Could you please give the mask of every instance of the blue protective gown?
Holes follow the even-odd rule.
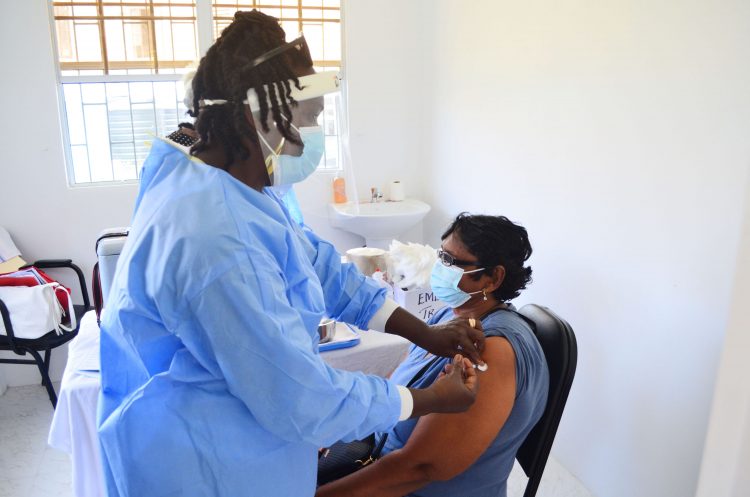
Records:
[[[318,447],[394,427],[400,413],[400,399],[395,384],[382,378],[332,369],[319,357],[317,327],[322,314],[363,328],[384,302],[384,291],[349,264],[342,265],[334,247],[293,222],[277,197],[269,191],[258,193],[221,170],[193,160],[169,144],[157,139],[144,166],[131,231],[120,259],[102,323],[101,346],[102,387],[98,420],[107,491],[112,496],[154,497],[165,496],[305,496],[314,495]]]

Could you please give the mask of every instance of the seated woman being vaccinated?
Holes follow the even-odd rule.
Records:
[[[393,429],[375,435],[383,447],[382,458],[357,472],[318,488],[317,497],[395,496],[446,497],[505,497],[507,479],[513,466],[517,450],[543,413],[547,398],[549,378],[545,357],[530,325],[510,303],[530,281],[531,268],[523,265],[532,252],[526,230],[503,217],[460,214],[443,235],[439,256],[432,271],[431,286],[437,297],[448,304],[431,318],[430,325],[458,318],[480,321],[486,338],[482,355],[487,367],[478,367],[480,387],[474,405],[466,412],[459,414],[431,414],[399,422]],[[433,383],[447,370],[451,370],[450,361],[434,355],[414,344],[405,360],[396,370],[390,379],[403,384],[412,381],[414,386],[424,387]]]

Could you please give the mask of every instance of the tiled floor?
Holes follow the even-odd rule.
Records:
[[[47,446],[46,442],[53,411],[43,386],[27,386],[8,389],[0,399],[0,497],[72,497],[71,486],[71,465],[67,455]],[[594,497],[555,460],[550,459],[537,496],[542,497]],[[521,497],[525,486],[525,478],[520,468],[516,467],[511,475],[508,486],[508,497]]]
[[[52,408],[44,388],[40,386],[9,388],[0,400],[0,497],[71,497],[71,465],[67,455],[47,446],[46,440],[53,412]]]

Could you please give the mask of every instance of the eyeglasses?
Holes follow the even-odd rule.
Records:
[[[437,254],[443,265],[447,266],[451,266],[455,265],[460,266],[480,266],[481,264],[477,261],[467,261],[458,259],[441,249],[437,249]]]
[[[309,48],[304,37],[301,33],[298,38],[273,49],[263,54],[256,58],[249,65],[253,68],[282,53],[289,51],[293,48],[296,50],[290,52],[290,55],[296,65],[311,66],[314,64],[310,54]]]

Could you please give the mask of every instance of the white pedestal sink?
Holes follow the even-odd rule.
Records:
[[[430,210],[430,205],[415,199],[405,199],[404,201],[396,202],[361,203],[357,204],[350,202],[339,204],[329,204],[329,219],[333,227],[339,228],[364,237],[368,247],[382,248],[387,250],[392,240],[419,223]]]

